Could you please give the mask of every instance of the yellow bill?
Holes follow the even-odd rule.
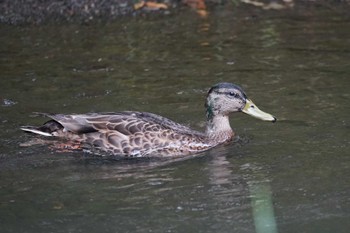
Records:
[[[277,118],[268,113],[264,112],[257,107],[250,99],[247,99],[246,102],[246,104],[242,111],[247,114],[259,119],[266,121],[270,121],[275,122],[277,121]]]

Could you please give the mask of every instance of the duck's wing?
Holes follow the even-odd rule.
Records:
[[[159,132],[165,130],[169,130],[181,134],[189,134],[202,136],[202,134],[189,128],[189,127],[182,125],[164,117],[155,114],[144,112],[135,112],[128,111],[124,112],[102,113],[77,114],[71,115],[58,114],[54,115],[48,114],[47,116],[58,122],[67,130],[77,134],[83,134],[95,132],[118,131],[118,132],[127,136],[132,135],[138,132]]]

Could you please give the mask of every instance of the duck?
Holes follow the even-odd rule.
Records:
[[[61,139],[67,143],[73,143],[81,149],[87,146],[101,152],[104,155],[121,156],[126,158],[143,157],[176,157],[196,154],[213,148],[219,145],[228,143],[232,141],[235,135],[230,125],[229,117],[232,113],[241,112],[264,121],[276,122],[277,118],[272,115],[261,110],[249,99],[241,87],[232,83],[222,82],[212,86],[207,93],[205,102],[206,124],[206,128],[204,132],[200,132],[166,118],[153,113],[133,111],[110,112],[79,114],[54,114],[40,113],[44,116],[51,119],[40,126],[22,126],[20,129],[24,131],[46,137],[52,137]]]

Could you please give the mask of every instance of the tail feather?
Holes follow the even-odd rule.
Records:
[[[20,128],[20,129],[26,132],[28,132],[41,135],[46,136],[54,136],[51,133],[42,131],[41,132],[40,127],[27,126],[23,126],[21,127]]]
[[[20,127],[20,129],[26,132],[28,132],[45,136],[53,136],[57,135],[57,133],[55,134],[53,133],[60,131],[62,131],[64,127],[61,124],[54,120],[50,120],[43,125],[39,127],[31,126],[24,126]]]

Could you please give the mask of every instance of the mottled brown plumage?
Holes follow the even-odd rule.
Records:
[[[176,156],[192,154],[207,150],[213,147],[231,140],[234,135],[229,123],[228,115],[233,112],[243,112],[268,121],[276,121],[276,118],[259,110],[246,96],[242,89],[234,84],[226,83],[219,83],[211,88],[208,93],[206,102],[207,124],[207,128],[205,133],[198,132],[191,129],[166,118],[151,113],[126,111],[124,112],[100,113],[78,114],[69,115],[59,114],[43,114],[52,119],[39,127],[25,126],[20,129],[45,136],[52,136],[67,139],[77,143],[86,144],[113,155],[120,155],[130,157],[155,156]]]

